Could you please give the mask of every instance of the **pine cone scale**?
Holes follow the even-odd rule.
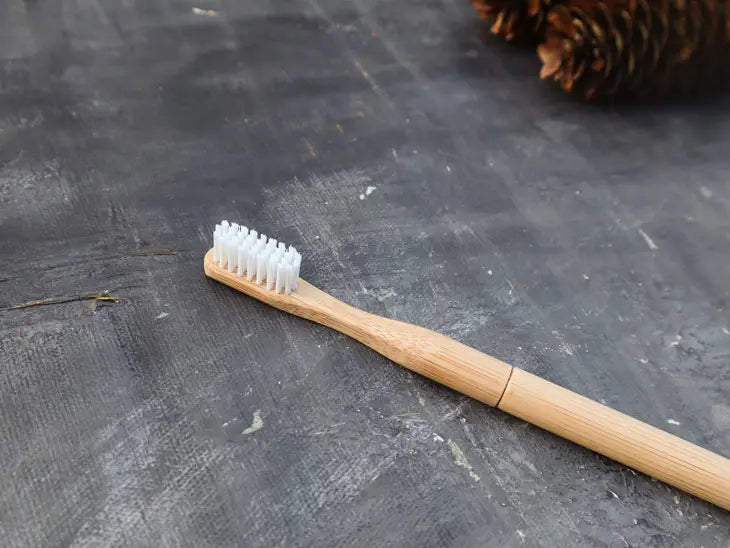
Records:
[[[546,37],[538,52],[543,62],[542,78],[554,77],[565,91],[579,91],[586,97],[607,97],[627,95],[644,95],[680,91],[701,82],[700,74],[713,77],[715,72],[730,72],[730,27],[730,0],[575,0],[569,0],[563,4],[553,7],[547,18]]]
[[[547,15],[552,6],[563,2],[566,0],[470,0],[473,6],[481,18],[491,22],[490,31],[494,34],[502,37],[509,41],[513,40],[538,44],[543,39]]]
[[[527,40],[537,44],[537,52],[542,63],[540,79],[552,78],[566,91],[574,91],[590,98],[660,95],[668,93],[689,91],[713,80],[730,79],[730,0],[471,0],[480,17],[489,21],[491,32],[508,40]]]

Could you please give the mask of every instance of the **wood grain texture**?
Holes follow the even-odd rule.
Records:
[[[515,368],[498,407],[502,410],[567,439],[726,509],[730,511],[730,460],[573,392],[525,371]]]
[[[494,407],[503,395],[513,368],[508,364],[431,330],[375,315],[346,304],[301,279],[295,292],[288,295],[277,293],[222,268],[213,260],[213,249],[204,256],[204,270],[206,275],[274,307],[335,329],[357,340],[398,364],[459,392]]]

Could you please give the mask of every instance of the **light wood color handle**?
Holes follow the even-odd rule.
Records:
[[[730,460],[591,400],[428,329],[374,315],[348,305],[300,279],[297,290],[290,295],[278,294],[227,271],[214,263],[211,249],[205,256],[204,267],[206,275],[272,306],[337,330],[359,341],[395,362],[450,388],[507,412],[524,420],[726,509],[730,511]]]
[[[303,280],[299,279],[297,290],[289,295],[274,292],[220,268],[213,260],[211,251],[206,255],[204,265],[206,275],[282,310],[335,329],[357,340],[397,363],[448,387],[492,406],[496,405],[503,393],[512,369],[510,365],[433,331],[406,323],[377,316],[348,305]]]
[[[724,508],[730,511],[730,460],[675,436],[520,369],[515,368],[498,408],[537,426],[639,471]]]

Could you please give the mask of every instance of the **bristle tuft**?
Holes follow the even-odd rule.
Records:
[[[297,288],[302,257],[292,245],[287,248],[285,243],[278,241],[245,226],[224,220],[215,227],[213,234],[214,245],[213,258],[218,265],[230,272],[254,282],[276,292],[289,294]]]

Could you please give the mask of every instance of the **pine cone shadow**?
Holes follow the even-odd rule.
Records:
[[[503,38],[492,33],[488,22],[476,19],[464,25],[453,28],[453,42],[458,48],[455,54],[458,70],[466,77],[481,80],[486,79],[492,82],[502,75],[517,78],[529,78],[539,71],[539,60],[535,54],[535,44],[528,41],[517,39],[507,42]],[[540,81],[535,78],[536,84]]]

